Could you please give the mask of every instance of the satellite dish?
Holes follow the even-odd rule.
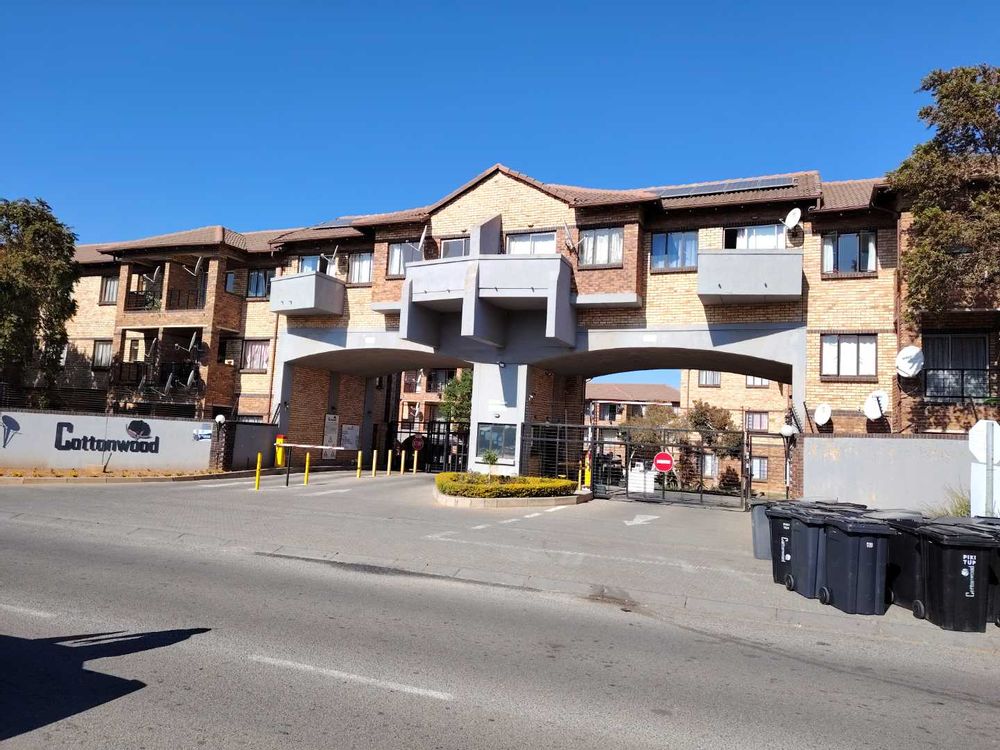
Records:
[[[793,231],[799,224],[802,213],[800,208],[794,206],[788,213],[782,222],[789,231]]]
[[[203,257],[198,257],[194,269],[194,275],[198,275],[201,270],[203,265],[204,259]]]
[[[874,421],[881,419],[885,416],[886,411],[889,401],[889,395],[883,390],[877,390],[870,393],[866,399],[863,406],[863,411],[865,415],[869,420]]]
[[[146,377],[147,376],[143,375],[140,380],[138,386],[138,390],[142,392],[145,388],[146,384]]]
[[[819,426],[825,425],[830,421],[832,414],[832,407],[827,403],[820,403],[815,409],[813,417],[815,423]]]
[[[170,393],[173,387],[174,381],[174,374],[172,371],[168,376],[164,389],[164,393]]]
[[[186,385],[186,389],[190,390],[193,386],[195,382],[197,374],[196,369],[192,368],[187,379]]]
[[[423,247],[426,238],[428,227],[429,226],[425,225],[422,232],[419,240],[417,244],[417,250],[420,254],[421,260],[424,260]]]
[[[925,359],[922,350],[918,347],[910,345],[905,347],[899,351],[895,360],[897,373],[900,377],[909,378],[914,377],[920,373],[924,367]]]
[[[188,349],[190,351],[194,350],[198,343],[198,333],[196,330],[192,335]]]

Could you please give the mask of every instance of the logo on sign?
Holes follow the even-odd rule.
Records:
[[[130,439],[100,438],[94,435],[74,437],[74,424],[69,422],[57,422],[54,449],[61,451],[83,451],[133,453],[159,453],[160,437],[151,437],[151,426],[142,420],[134,420],[126,426],[125,432]]]
[[[2,424],[2,441],[0,441],[0,447],[6,448],[11,441],[20,431],[20,425],[14,418],[9,415],[0,416],[0,424]]]

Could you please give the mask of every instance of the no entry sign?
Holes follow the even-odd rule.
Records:
[[[419,451],[423,449],[424,443],[424,439],[421,435],[417,435],[412,438],[412,446],[415,451]]]
[[[665,473],[672,470],[674,462],[672,455],[667,452],[658,452],[654,458],[653,463],[654,468],[660,472]]]

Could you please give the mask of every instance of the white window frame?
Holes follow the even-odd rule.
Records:
[[[719,471],[719,464],[718,455],[713,453],[702,453],[702,460],[701,475],[703,479],[717,479]]]
[[[738,227],[724,227],[724,249],[745,250],[749,251],[760,250],[784,250],[787,246],[787,238],[786,227],[782,223],[754,225]],[[762,240],[769,234],[774,237],[774,247],[767,243],[762,244]],[[730,242],[731,237],[734,241]]]
[[[769,412],[757,410],[747,410],[744,415],[744,427],[749,432],[767,433],[769,430]],[[760,426],[760,422],[763,422],[763,427]]]
[[[622,267],[624,251],[624,227],[607,227],[581,230],[580,237],[578,264],[580,268],[595,267]]]
[[[328,274],[329,262],[326,256],[319,254],[298,257],[298,273],[319,273]]]
[[[101,277],[101,282],[100,286],[98,303],[101,305],[116,305],[119,286],[119,276],[115,274],[113,275],[105,275]],[[109,300],[108,292],[112,287],[115,293],[111,295]]]
[[[270,339],[245,339],[243,342],[240,365],[240,370],[246,372],[267,372],[270,364]],[[250,353],[256,349],[263,348],[264,352],[263,362],[263,366],[249,366],[253,364],[260,365],[261,363],[259,358],[255,361],[251,361]]]
[[[368,285],[372,283],[373,252],[361,252],[359,253],[352,253],[348,255],[348,283],[356,285]]]
[[[878,334],[820,334],[820,377],[847,377],[870,378],[877,377],[878,369]],[[869,358],[864,361],[866,365],[870,360],[871,368],[863,367],[862,344],[867,351],[867,346],[873,346]]]
[[[404,277],[406,268],[410,263],[419,262],[423,260],[421,249],[416,242],[395,242],[388,245],[388,259],[387,276],[394,278]]]
[[[767,379],[748,375],[746,377],[746,388],[769,388],[771,380]]]
[[[470,253],[470,238],[466,237],[460,238],[451,238],[441,240],[441,258],[448,258],[467,257]],[[457,246],[462,251],[455,253],[453,248]]]
[[[110,369],[113,359],[113,340],[95,339],[93,342],[91,365],[91,370],[106,370]],[[106,356],[98,357],[98,348],[100,345],[102,352],[106,352]]]
[[[699,234],[697,230],[682,231],[661,233],[653,233],[651,242],[650,265],[652,270],[692,270],[697,268],[699,243]],[[679,250],[672,258],[671,253],[671,239],[676,237],[680,241],[686,243],[693,238],[694,244],[693,256],[688,258],[686,253],[682,256]],[[657,252],[658,246],[662,246],[662,252]]]
[[[721,371],[712,371],[698,370],[698,387],[721,387]]]
[[[525,232],[508,234],[506,238],[506,253],[510,255],[549,255],[557,252],[555,231],[546,231],[544,232]],[[516,245],[526,239],[528,244],[527,252],[519,251],[512,251],[512,239]]]
[[[767,481],[768,477],[768,456],[751,456],[750,461],[751,481]]]
[[[822,273],[835,275],[840,274],[867,273],[874,273],[877,269],[877,232],[870,230],[860,230],[853,232],[831,232],[822,234]],[[856,236],[858,243],[858,269],[847,269],[841,268],[840,251],[840,242],[842,237]],[[861,268],[863,253],[867,253],[865,268]]]

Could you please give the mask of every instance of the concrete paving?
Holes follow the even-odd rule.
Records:
[[[9,665],[0,678],[0,728],[12,747],[511,747],[887,747],[996,747],[1000,630],[974,636],[944,633],[897,610],[885,618],[845,617],[770,584],[768,564],[751,559],[748,515],[732,511],[600,501],[556,510],[458,509],[434,506],[426,476],[364,479],[342,474],[318,476],[308,488],[284,488],[283,479],[269,478],[259,494],[244,480],[168,485],[0,488],[0,661]]]

